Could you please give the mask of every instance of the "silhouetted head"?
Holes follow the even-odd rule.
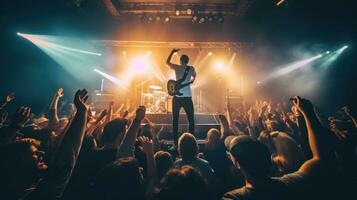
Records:
[[[198,151],[198,145],[196,139],[192,134],[188,133],[185,133],[179,138],[178,142],[178,146],[179,152],[182,158],[182,160],[193,160],[196,158]]]
[[[181,65],[187,65],[189,62],[189,57],[187,55],[183,54],[180,58],[180,61]]]
[[[154,157],[156,162],[157,172],[159,178],[160,180],[173,165],[173,161],[172,157],[170,153],[165,151],[159,151],[155,153]]]
[[[218,147],[220,141],[221,135],[220,131],[218,129],[212,128],[207,132],[207,134],[205,148],[208,149],[214,149]]]
[[[106,166],[99,174],[95,185],[97,197],[103,199],[122,199],[127,200],[131,199],[136,200],[143,199],[144,197],[142,169],[139,165],[138,161],[132,157],[125,158],[119,159],[118,160]]]
[[[235,166],[242,172],[244,176],[248,176],[256,179],[263,178],[268,176],[272,166],[271,158],[270,153],[267,147],[263,144],[258,141],[252,139],[252,138],[245,136],[238,136],[231,141],[229,150],[231,159]]]
[[[183,199],[190,200],[198,200],[203,199],[205,200],[214,199],[212,194],[209,189],[207,184],[204,179],[199,172],[190,166],[186,165],[179,168],[173,168],[167,172],[167,174],[162,178],[161,183],[161,189],[157,199],[162,200],[168,200],[166,199],[175,200],[179,200]]]
[[[104,128],[101,140],[101,144],[102,146],[108,144],[115,142],[115,141],[120,143],[126,131],[126,129],[128,121],[125,119],[121,119],[117,118],[119,119],[115,119],[109,122]]]
[[[0,150],[0,156],[3,161],[0,168],[1,178],[14,176],[18,173],[31,174],[36,174],[46,169],[47,169],[47,164],[43,162],[43,158],[44,152],[38,150],[37,147],[39,146],[40,142],[36,140],[32,139],[22,139],[21,141],[17,141],[1,147]]]

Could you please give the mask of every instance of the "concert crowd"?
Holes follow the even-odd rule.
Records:
[[[326,117],[308,100],[297,96],[280,103],[260,100],[237,107],[230,106],[229,99],[226,103],[226,112],[219,115],[220,129],[211,128],[207,133],[204,144],[198,144],[195,133],[184,133],[179,137],[177,145],[169,145],[164,139],[163,129],[145,117],[146,108],[142,106],[135,108],[111,102],[108,108],[94,114],[93,107],[87,103],[88,95],[86,90],[78,90],[73,98],[73,102],[67,109],[59,108],[59,103],[65,91],[60,88],[55,93],[46,113],[34,114],[29,107],[23,106],[15,110],[8,110],[8,105],[17,100],[13,94],[5,95],[0,105],[0,199],[102,199],[145,200],[250,199],[356,199],[357,175],[357,114],[347,106],[340,109],[334,116]]]

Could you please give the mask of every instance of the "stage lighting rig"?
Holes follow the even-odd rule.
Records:
[[[148,1],[136,0],[102,0],[102,2],[110,14],[111,13],[114,17],[135,16],[146,16],[143,21],[148,24],[148,19],[154,19],[151,21],[156,21],[160,18],[159,22],[165,23],[177,20],[185,20],[200,24],[209,22],[214,23],[223,23],[227,17],[240,17],[245,15],[247,11],[253,4],[257,0],[244,0],[240,1],[234,0],[223,0],[225,1],[213,0],[208,2],[203,0],[187,1],[163,0]]]

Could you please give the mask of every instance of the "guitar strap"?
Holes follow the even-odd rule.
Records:
[[[186,80],[184,79],[186,79],[190,68],[188,67],[190,66],[186,66],[186,67],[183,77],[177,81],[182,82]]]

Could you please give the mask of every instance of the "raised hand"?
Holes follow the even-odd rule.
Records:
[[[153,152],[153,141],[148,138],[144,136],[139,136],[138,139],[141,143],[143,148],[143,150],[145,153],[149,153]]]
[[[63,95],[63,88],[58,88],[56,95],[58,97],[62,97]]]
[[[0,127],[2,127],[6,121],[8,116],[8,112],[5,111],[0,109]]]
[[[15,98],[14,93],[12,93],[10,94],[5,96],[4,98],[4,102],[9,103],[10,102]]]
[[[122,116],[120,117],[125,118],[129,115],[129,111],[127,110],[125,110],[122,115]]]
[[[306,99],[304,99],[298,96],[295,96],[292,100],[294,105],[297,109],[299,111],[304,114],[306,114],[308,111],[309,113],[314,112],[313,104],[308,100]]]
[[[175,48],[171,51],[174,53],[179,52],[181,50],[177,48]]]
[[[146,110],[145,106],[139,106],[136,111],[136,115],[135,118],[136,120],[140,120],[140,121],[144,119],[145,117]]]
[[[348,106],[345,106],[340,109],[348,116],[351,116],[351,111]]]
[[[12,120],[12,124],[18,126],[23,126],[30,120],[31,116],[31,108],[23,106],[16,111],[16,112]]]
[[[107,109],[103,109],[105,110],[102,110],[99,116],[99,119],[103,119],[108,113]]]
[[[88,93],[85,89],[82,90],[78,90],[75,95],[74,101],[73,101],[76,108],[77,108],[77,113],[78,111],[83,112],[87,112],[88,106],[87,107],[86,102],[88,98],[87,92]]]

